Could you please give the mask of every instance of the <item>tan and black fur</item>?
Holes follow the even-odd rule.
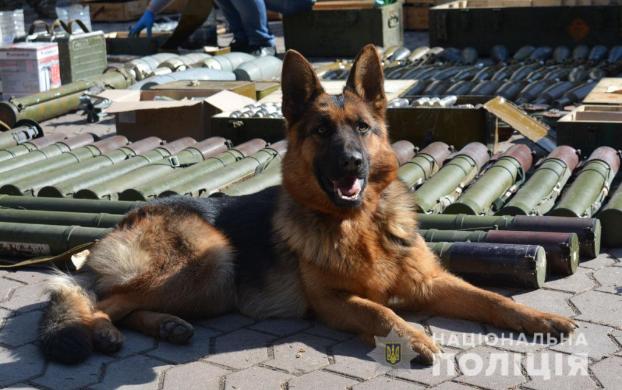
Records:
[[[288,150],[283,162],[283,186],[238,198],[208,199],[171,198],[154,202],[130,213],[114,231],[94,246],[87,260],[86,269],[75,278],[61,277],[52,287],[51,303],[41,324],[41,347],[50,358],[69,363],[83,361],[93,348],[109,354],[121,348],[122,338],[117,323],[174,343],[185,343],[192,335],[192,326],[182,319],[210,317],[234,310],[256,318],[315,316],[332,327],[356,333],[369,342],[393,329],[407,337],[424,362],[431,363],[439,349],[428,335],[406,323],[394,310],[403,309],[480,321],[517,331],[568,334],[576,325],[566,317],[534,310],[495,293],[480,289],[445,271],[417,233],[413,197],[396,178],[397,161],[391,149],[384,119],[386,106],[381,65],[374,46],[365,46],[356,60],[342,95],[326,95],[309,63],[295,51],[287,52],[282,73],[283,111],[287,121]]]

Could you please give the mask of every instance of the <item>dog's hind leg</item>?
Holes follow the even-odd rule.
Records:
[[[188,342],[193,335],[194,330],[191,324],[176,316],[169,314],[143,310],[138,310],[133,312],[123,319],[120,324],[127,327],[141,332],[147,335],[176,344],[183,344]]]

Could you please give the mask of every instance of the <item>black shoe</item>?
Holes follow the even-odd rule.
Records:
[[[248,51],[247,52],[257,57],[270,56],[275,56],[276,54],[276,48],[273,46],[250,46]]]
[[[229,44],[229,46],[231,51],[240,52],[248,52],[249,50],[249,46],[247,41],[238,41],[234,38]]]

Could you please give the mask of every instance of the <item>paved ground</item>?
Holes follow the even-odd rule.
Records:
[[[622,249],[603,254],[593,260],[582,263],[577,273],[571,277],[547,283],[545,289],[529,292],[497,290],[520,302],[575,318],[580,326],[577,336],[565,344],[549,345],[521,340],[520,336],[501,340],[501,331],[478,323],[420,315],[405,315],[410,321],[436,337],[444,346],[445,352],[435,369],[414,365],[409,369],[391,369],[374,362],[366,355],[372,350],[352,335],[331,330],[313,321],[270,320],[257,322],[235,314],[195,323],[196,331],[191,345],[177,347],[127,330],[124,348],[115,356],[95,355],[80,366],[68,367],[46,362],[40,355],[37,345],[37,327],[45,302],[44,285],[48,274],[44,271],[0,272],[0,387],[23,388],[28,387],[62,389],[83,388],[106,389],[121,387],[168,389],[413,389],[428,387],[439,389],[463,389],[472,388],[587,389],[596,388],[619,389],[622,378],[622,257]],[[582,367],[582,354],[587,354],[588,359]]]

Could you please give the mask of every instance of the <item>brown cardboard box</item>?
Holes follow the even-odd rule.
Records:
[[[200,140],[213,136],[210,124],[212,116],[224,111],[232,111],[254,102],[253,99],[225,90],[216,93],[204,99],[190,100],[151,100],[155,96],[151,91],[129,90],[106,90],[99,95],[109,99],[113,102],[105,111],[116,115],[116,127],[118,135],[123,135],[132,141],[138,140],[150,136],[156,136],[168,141],[187,136]],[[157,96],[168,96],[166,91],[158,91]],[[172,92],[169,97],[179,96]]]
[[[149,0],[130,0],[122,2],[102,1],[88,1],[81,1],[89,4],[91,20],[97,22],[101,21],[110,22],[133,21],[138,19],[144,12],[149,4]]]
[[[254,82],[242,81],[176,81],[155,86],[148,90],[144,91],[148,99],[152,99],[152,96],[162,95],[162,91],[165,91],[166,95],[175,99],[189,98],[194,97],[207,97],[223,90],[227,90],[252,99],[256,100],[256,88]]]

